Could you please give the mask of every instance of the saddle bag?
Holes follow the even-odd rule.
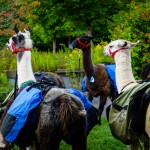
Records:
[[[130,89],[126,91],[125,91],[115,99],[110,107],[108,119],[111,132],[114,137],[119,140],[123,143],[127,145],[131,144],[136,140],[138,139],[138,135],[142,133],[136,132],[135,131],[133,124],[135,124],[134,119],[135,121],[133,114],[132,116],[133,110],[133,104],[132,106],[132,110],[130,106],[136,100],[135,96],[133,96],[134,94],[139,92],[142,93],[139,91],[145,91],[142,89],[146,89],[149,87],[150,83],[142,83],[144,84],[139,84]],[[139,107],[141,107],[136,105],[136,109],[134,106],[134,111],[137,111],[138,111]],[[140,119],[139,122],[135,122],[137,123],[137,126],[140,122]],[[144,121],[143,124],[145,123]],[[137,112],[133,112],[135,113]]]
[[[27,120],[29,114],[31,110],[32,110],[39,105],[42,100],[42,91],[38,89],[33,87],[31,88],[30,86],[26,86],[19,94],[14,101],[8,110],[4,118],[2,123],[1,132],[5,140],[10,143],[14,141],[17,137],[19,133],[24,126]]]

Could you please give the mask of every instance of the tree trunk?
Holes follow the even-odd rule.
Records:
[[[69,48],[69,44],[71,43],[71,36],[69,36],[68,39],[68,46]]]
[[[87,19],[86,22],[86,35],[88,36],[92,36],[92,30],[91,21]]]
[[[56,53],[56,39],[54,39],[53,42],[53,53]]]

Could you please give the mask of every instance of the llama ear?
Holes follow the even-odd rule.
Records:
[[[123,40],[121,40],[118,45],[119,47],[123,47],[127,46],[127,41]]]
[[[131,43],[131,47],[138,45],[140,41],[138,39],[138,41],[134,43],[132,41]]]
[[[16,33],[17,35],[19,31],[20,31],[17,25],[17,23],[14,28],[14,29]]]
[[[24,29],[25,33],[30,37],[30,31],[27,29],[28,30]]]

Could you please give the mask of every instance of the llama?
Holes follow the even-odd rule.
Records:
[[[114,58],[116,65],[116,82],[119,94],[120,94],[120,102],[123,98],[122,94],[126,94],[126,96],[128,96],[124,101],[125,104],[127,102],[129,98],[133,98],[132,101],[129,101],[128,109],[132,112],[128,114],[131,121],[130,127],[128,126],[125,128],[129,129],[127,131],[131,132],[130,137],[136,135],[131,143],[130,141],[129,149],[133,150],[137,150],[139,145],[138,139],[140,139],[144,141],[144,149],[147,150],[150,148],[149,140],[150,136],[150,107],[149,103],[150,97],[150,90],[149,92],[150,87],[150,83],[140,84],[137,83],[134,77],[132,72],[131,59],[131,48],[139,43],[139,41],[135,43],[128,41],[120,39],[111,42],[107,45],[104,48],[104,52],[105,54]],[[143,116],[141,117],[139,112],[145,112]],[[146,103],[147,102],[147,105],[142,105],[142,103]],[[121,118],[127,120],[125,117],[127,115],[124,115],[124,118]],[[139,121],[135,123],[134,121],[137,121],[138,119]],[[109,121],[109,124],[113,123]],[[134,97],[136,98],[133,102]],[[139,114],[136,116],[137,112]],[[141,89],[145,86],[145,88]],[[139,100],[137,98],[140,97]],[[135,102],[139,101],[139,103]],[[136,106],[134,105],[132,104],[136,104]],[[112,104],[112,108],[113,110],[113,106]],[[113,119],[115,120],[115,118],[111,118]],[[124,131],[126,130],[124,127]],[[145,100],[146,100],[148,101],[144,101]]]
[[[74,48],[78,48],[82,50],[83,57],[83,65],[84,71],[86,78],[86,87],[88,91],[88,98],[91,102],[92,101],[94,96],[100,96],[100,101],[98,111],[99,109],[99,113],[100,125],[101,123],[101,118],[100,120],[105,105],[107,101],[107,96],[108,96],[113,100],[116,95],[116,93],[114,89],[111,85],[109,76],[106,70],[106,68],[104,64],[96,64],[98,65],[93,64],[93,62],[91,56],[91,46],[90,42],[93,38],[94,37],[82,36],[73,41],[69,46],[73,51]]]
[[[39,117],[34,133],[34,136],[31,136],[33,133],[30,135],[26,138],[23,136],[18,137],[22,142],[29,138],[33,138],[30,142],[26,147],[31,145],[34,140],[35,142],[36,149],[43,150],[51,149],[52,150],[58,150],[61,140],[63,140],[67,143],[71,145],[73,150],[86,150],[86,113],[83,104],[79,99],[79,98],[70,93],[65,89],[55,87],[48,91],[38,109],[39,113]],[[31,82],[36,82],[33,72],[31,62],[31,55],[32,41],[30,38],[30,34],[29,30],[25,30],[25,33],[20,31],[16,25],[15,27],[16,35],[12,36],[7,44],[8,49],[9,48],[13,50],[11,51],[17,55],[17,64],[18,84],[18,88],[22,88],[22,86],[27,84]],[[26,149],[25,147],[21,147],[22,150]],[[28,132],[28,129],[24,130]]]

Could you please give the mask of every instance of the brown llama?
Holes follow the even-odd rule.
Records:
[[[94,96],[100,96],[99,108],[98,108],[100,120],[101,118],[101,116],[104,109],[104,107],[107,101],[107,99],[108,95],[111,99],[114,99],[115,95],[115,94],[114,90],[110,83],[110,79],[108,74],[106,70],[106,68],[104,64],[96,64],[98,65],[93,64],[92,58],[91,55],[91,41],[93,38],[94,37],[83,36],[74,40],[69,46],[73,51],[74,48],[78,48],[82,50],[83,57],[83,65],[84,71],[86,78],[86,87],[88,91],[88,98],[91,102],[92,101]]]

